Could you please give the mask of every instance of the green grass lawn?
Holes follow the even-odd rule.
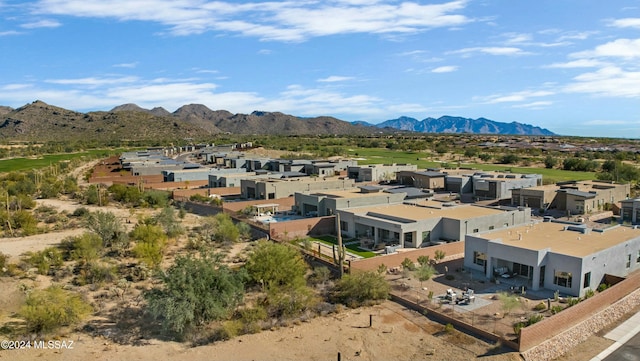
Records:
[[[375,253],[370,251],[364,250],[354,244],[349,245],[345,245],[346,249],[351,253],[355,254],[364,258],[369,258],[377,256]],[[313,243],[314,241],[329,245],[337,245],[337,238],[330,236],[322,236],[320,237],[310,237],[310,239]],[[343,240],[343,244],[354,240],[352,239],[350,240]]]
[[[113,154],[118,154],[127,150],[121,149],[96,149],[83,152],[54,154],[40,156],[36,158],[15,158],[0,160],[0,172],[8,172],[43,168],[57,163],[74,159],[94,159],[98,157],[106,157]]]
[[[357,163],[361,165],[376,164],[413,164],[417,165],[418,169],[435,168],[441,168],[443,163],[447,163],[451,166],[456,166],[459,164],[455,161],[441,162],[433,160],[431,154],[425,152],[405,151],[396,151],[378,148],[354,148],[347,151],[348,155],[355,158],[360,158]],[[472,168],[487,171],[510,171],[514,173],[531,174],[541,174],[545,183],[554,183],[562,181],[569,181],[574,180],[578,181],[595,179],[595,172],[583,172],[567,171],[559,169],[553,169],[530,167],[522,167],[498,164],[470,163],[461,163],[460,167]]]

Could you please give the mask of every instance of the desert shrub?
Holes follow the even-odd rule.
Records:
[[[149,207],[156,208],[161,208],[166,207],[169,203],[169,192],[157,190],[146,190],[142,195],[143,200]]]
[[[545,310],[547,308],[547,304],[546,306],[545,302],[541,302],[535,305],[534,310],[539,311]]]
[[[210,200],[210,198],[204,195],[200,194],[194,194],[189,197],[189,200],[193,202],[197,202],[208,203]]]
[[[513,329],[515,334],[518,335],[519,335],[522,328],[526,327],[526,323],[524,322],[518,322],[514,324]]]
[[[401,264],[402,268],[411,271],[415,271],[416,267],[414,263],[411,259],[407,258],[405,258],[402,262]]]
[[[505,315],[509,314],[509,313],[517,307],[521,305],[521,303],[518,297],[509,294],[505,292],[499,292],[498,294],[498,298],[502,305],[502,309]]]
[[[164,230],[168,237],[173,238],[179,236],[185,232],[184,228],[181,223],[177,217],[175,209],[172,207],[165,207],[153,218]]]
[[[243,325],[241,321],[237,320],[229,320],[223,322],[219,325],[215,331],[213,336],[214,340],[221,340],[219,341],[229,340],[239,335],[243,329]]]
[[[137,258],[152,268],[158,267],[162,261],[167,243],[167,237],[161,226],[150,224],[138,224],[131,233],[130,237],[136,241],[133,251]]]
[[[262,324],[267,318],[267,312],[264,307],[258,306],[257,307],[242,309],[239,313],[239,318],[243,325],[243,333],[258,333],[262,328]]]
[[[85,207],[77,207],[71,215],[74,217],[84,217],[91,213],[89,209]]]
[[[551,312],[552,314],[556,314],[563,310],[563,307],[559,305],[555,305],[551,307]]]
[[[68,237],[62,240],[60,247],[63,252],[64,260],[75,260],[82,264],[85,264],[93,261],[97,259],[102,255],[103,247],[102,241],[98,235],[91,233],[85,233],[84,235]]]
[[[450,323],[447,323],[444,327],[443,331],[447,333],[453,333],[455,330],[454,326]]]
[[[313,310],[319,301],[318,297],[313,290],[305,285],[298,285],[296,286],[271,288],[267,291],[267,295],[265,301],[269,315],[278,318],[291,318],[299,315],[307,311]]]
[[[606,290],[606,289],[610,287],[610,285],[605,283],[601,283],[598,287],[598,292],[602,292]]]
[[[5,269],[7,265],[7,261],[9,260],[9,255],[3,254],[5,253],[0,252],[0,272],[4,273],[4,269]]]
[[[11,220],[12,226],[14,230],[20,230],[22,235],[25,236],[33,235],[38,233],[37,225],[38,221],[31,212],[23,209],[16,211],[11,214]]]
[[[113,283],[117,278],[117,274],[116,267],[111,265],[98,262],[90,262],[83,266],[78,271],[78,275],[75,280],[75,283],[80,286],[90,284],[99,286],[105,283]]]
[[[229,317],[242,300],[244,295],[244,281],[247,275],[243,272],[234,272],[220,262],[218,258],[206,256],[198,258],[191,256],[183,256],[176,258],[174,265],[161,275],[163,288],[155,288],[145,293],[144,297],[148,302],[148,313],[156,319],[161,320],[163,330],[173,332],[180,336],[202,325],[206,322],[225,319]]]
[[[97,211],[95,212],[91,212],[84,217],[86,227],[91,231],[98,235],[102,239],[104,247],[111,247],[117,249],[127,248],[129,241],[125,231],[124,226],[114,213],[108,212]]]
[[[58,268],[62,266],[64,262],[62,252],[58,248],[54,247],[49,247],[41,251],[33,252],[28,252],[23,259],[27,264],[33,267],[37,268],[39,274],[46,275],[52,273],[53,270]]]
[[[313,285],[318,285],[320,284],[324,285],[331,277],[331,273],[329,269],[325,266],[318,266],[313,269],[313,273],[309,276],[308,281]]]
[[[79,295],[64,290],[57,286],[52,286],[44,290],[35,290],[29,293],[25,303],[21,308],[18,315],[25,320],[28,331],[37,333],[54,331],[60,327],[74,324],[82,320],[92,312],[91,306]]]
[[[580,299],[579,298],[569,297],[567,300],[567,307],[570,307],[575,305],[579,303],[580,301]]]
[[[595,291],[592,289],[590,288],[585,291],[585,295],[584,298],[587,299],[595,295]]]
[[[431,261],[429,256],[427,255],[422,255],[418,257],[417,260],[420,265],[429,265]]]
[[[534,324],[540,321],[544,318],[544,316],[540,314],[534,314],[529,317],[527,321],[527,326]]]
[[[358,273],[346,275],[336,283],[332,291],[331,296],[334,300],[350,307],[356,307],[386,299],[389,297],[390,287],[383,276],[376,272],[361,272]]]

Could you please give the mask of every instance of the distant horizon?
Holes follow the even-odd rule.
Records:
[[[288,0],[217,1],[41,0],[0,0],[0,43],[5,56],[1,58],[0,103],[16,108],[35,99],[45,99],[61,107],[84,112],[132,102],[146,109],[159,105],[170,110],[189,103],[206,104],[211,108],[246,114],[258,108],[306,117],[320,115],[375,124],[402,114],[416,119],[427,114],[457,114],[472,119],[483,117],[501,122],[531,124],[565,135],[607,137],[640,137],[640,4],[633,0],[622,0],[614,2],[570,0],[563,1],[509,2],[490,0],[340,0],[295,2]]]
[[[360,120],[347,120],[328,115],[302,116],[294,114],[285,113],[281,111],[269,111],[256,109],[249,112],[232,112],[226,109],[216,109],[212,108],[206,104],[196,103],[189,103],[179,106],[172,111],[163,106],[158,106],[144,107],[135,103],[129,102],[109,107],[108,109],[90,108],[92,110],[83,110],[71,109],[60,106],[41,99],[37,99],[16,107],[4,105],[15,110],[21,107],[38,102],[42,102],[51,106],[60,107],[69,110],[83,113],[90,112],[97,112],[101,111],[106,112],[113,110],[115,108],[128,105],[136,106],[144,110],[150,111],[155,108],[161,108],[172,114],[182,107],[190,105],[202,105],[213,111],[228,111],[233,114],[250,114],[254,112],[266,112],[273,113],[278,112],[297,117],[302,119],[329,116],[348,123],[365,122],[371,125],[375,126],[389,120],[393,120],[405,117],[415,119],[419,121],[429,118],[438,119],[442,117],[450,117],[476,120],[482,118],[495,122],[508,124],[512,122],[505,122],[482,116],[475,118],[471,118],[460,115],[445,114],[438,116],[415,117],[404,115],[400,115],[393,118],[382,120],[376,123]],[[521,124],[539,128],[553,132],[552,136],[565,137],[600,138],[613,138],[634,140],[638,138],[626,137],[602,136],[584,136],[558,133],[550,129],[533,124],[517,122]],[[491,133],[469,133],[471,134],[502,135]],[[462,133],[436,133],[439,134],[464,134]],[[520,134],[511,134],[515,136]]]

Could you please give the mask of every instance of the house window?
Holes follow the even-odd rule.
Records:
[[[583,288],[589,288],[590,286],[591,272],[586,272],[584,276]]]
[[[481,265],[479,266],[484,266],[486,261],[486,254],[481,252],[474,251],[474,264]]]
[[[479,231],[478,227],[477,229],[476,227],[474,230],[473,228],[473,233],[478,233]]]
[[[492,225],[491,227],[490,225],[488,229],[490,230],[494,230],[495,227]]]
[[[626,268],[630,268],[631,266],[631,254],[628,254],[627,257]]]
[[[340,221],[341,230],[344,232],[348,232],[348,222],[344,221]]]
[[[636,261],[636,263],[640,263],[640,251],[639,249]]]
[[[562,287],[571,288],[572,286],[572,274],[568,272],[556,271],[554,274],[554,284]]]

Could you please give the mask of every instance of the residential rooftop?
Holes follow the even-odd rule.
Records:
[[[527,225],[512,227],[495,231],[491,231],[478,235],[482,238],[512,246],[537,251],[547,249],[555,253],[578,257],[584,257],[625,242],[640,237],[640,230],[623,226],[614,226],[606,229],[602,232],[589,229],[585,227],[586,233],[580,231],[581,226],[572,226],[564,223],[548,222],[542,222]]]
[[[455,205],[450,207],[444,206],[440,203],[441,208],[432,207],[428,207],[411,204],[393,204],[381,206],[364,207],[354,208],[350,210],[357,214],[362,214],[390,216],[397,218],[402,218],[413,221],[417,221],[436,218],[446,218],[462,220],[502,213],[503,211],[498,209],[469,205]],[[423,205],[428,204],[437,204],[440,202],[418,202],[417,204]]]

